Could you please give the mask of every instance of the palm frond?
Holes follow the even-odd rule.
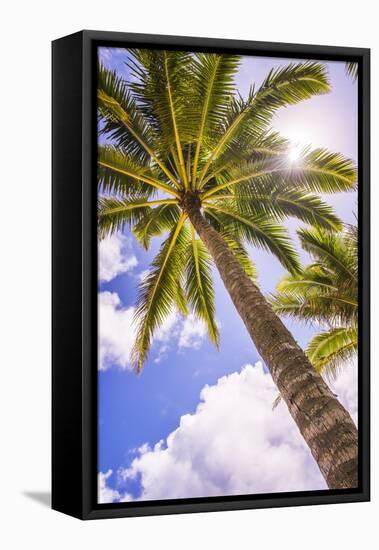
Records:
[[[253,189],[248,185],[237,187],[233,193],[222,195],[214,195],[209,198],[215,200],[231,201],[243,208],[245,203],[254,213],[269,216],[275,219],[280,220],[290,217],[296,218],[308,224],[327,229],[328,230],[340,230],[342,227],[342,222],[335,213],[332,207],[328,205],[317,196],[300,190],[293,190],[285,191],[275,190],[274,186],[268,195],[264,185],[259,189],[260,184],[257,181]]]
[[[202,145],[218,126],[225,116],[227,107],[233,97],[234,89],[234,76],[237,70],[240,60],[239,56],[219,54],[200,53],[195,56],[194,67],[195,84],[198,94],[198,98],[200,105],[200,113],[198,131],[196,135],[196,145],[193,163],[192,174],[193,187],[196,188],[196,180],[200,153]]]
[[[162,151],[163,156],[175,146],[176,171],[180,174],[181,184],[188,186],[184,157],[184,145],[192,141],[194,136],[194,128],[191,122],[195,118],[190,114],[196,106],[191,99],[193,95],[193,72],[191,68],[193,64],[193,56],[187,52],[159,50],[131,49],[131,53],[133,58],[130,64],[135,80],[130,87],[137,102],[159,139],[159,147]]]
[[[274,309],[280,314],[293,316],[310,322],[317,321],[334,328],[341,326],[350,327],[356,327],[358,319],[357,261],[357,240],[354,228],[349,227],[338,233],[325,232],[315,228],[303,229],[298,231],[303,248],[309,252],[314,262],[298,274],[285,276],[277,286],[278,293],[271,299]]]
[[[138,158],[145,164],[154,161],[161,171],[173,182],[179,185],[172,173],[161,159],[158,152],[154,151],[154,147],[159,143],[150,124],[123,79],[117,76],[116,72],[109,71],[100,65],[98,71],[98,104],[99,116],[104,122],[102,133],[107,134],[117,148],[121,148],[126,153]]]
[[[329,92],[329,84],[325,65],[313,62],[292,64],[276,70],[271,70],[265,80],[257,91],[251,90],[246,100],[240,97],[235,97],[229,108],[224,125],[220,126],[218,141],[210,154],[209,159],[202,170],[200,178],[201,183],[210,166],[232,143],[236,135],[240,146],[242,142],[247,145],[251,140],[256,140],[262,133],[268,129],[268,125],[275,111],[281,107],[295,104],[301,101],[308,99],[314,95]]]
[[[357,287],[357,255],[354,249],[350,252],[344,241],[344,234],[331,233],[323,231],[319,228],[310,228],[306,229],[299,229],[298,234],[302,247],[323,265],[328,267],[334,274],[335,282],[337,282],[345,288],[353,286]]]
[[[339,369],[356,356],[358,349],[358,333],[357,328],[338,327],[321,333],[312,338],[306,349],[306,353],[314,367],[319,372],[324,373],[331,378],[335,378],[339,371]]]
[[[150,156],[149,150],[152,146],[152,137],[150,127],[144,119],[130,93],[124,80],[118,76],[115,71],[110,71],[100,64],[98,68],[98,105],[99,115],[104,123],[100,133],[105,134],[109,137],[117,148],[121,148],[124,152],[138,158],[141,163],[146,164],[150,161]]]
[[[163,243],[159,252],[154,259],[148,276],[140,283],[135,312],[136,338],[132,353],[132,359],[137,371],[141,370],[148,355],[154,333],[178,303],[178,275],[183,271],[185,251],[189,240],[189,233],[188,228],[184,226],[185,216],[182,215],[177,225],[170,233],[168,237]]]
[[[271,215],[275,216],[292,217],[296,218],[308,224],[327,229],[337,231],[342,228],[342,222],[335,213],[332,207],[323,202],[318,196],[304,193],[303,191],[292,190],[282,193],[274,193],[270,202],[270,197],[265,198],[268,211],[272,204]],[[262,199],[257,198],[262,204]]]
[[[328,295],[327,293],[309,294],[300,291],[296,292],[293,290],[290,292],[284,292],[277,296],[272,297],[271,302],[274,309],[278,314],[300,319],[312,323],[319,323],[329,326],[337,326],[342,323],[353,324],[357,322],[358,309],[356,301],[349,296],[335,293]]]
[[[356,62],[346,62],[346,64],[345,65],[347,74],[351,77],[354,81],[358,79],[358,63]]]
[[[305,149],[296,164],[290,164],[288,156],[283,154],[272,156],[268,158],[254,158],[229,165],[216,174],[212,182],[208,181],[204,191],[204,198],[220,193],[224,189],[230,190],[242,186],[245,190],[250,186],[254,189],[259,182],[265,182],[271,185],[273,189],[279,188],[284,191],[297,190],[303,190],[304,192],[331,193],[354,190],[356,184],[357,172],[355,165],[351,160],[338,153],[332,153],[323,149]]]
[[[248,209],[242,210],[229,202],[220,201],[211,204],[207,202],[204,206],[206,210],[215,211],[220,222],[224,230],[239,240],[243,240],[256,246],[271,251],[288,271],[295,273],[299,271],[300,267],[297,254],[292,242],[285,228],[266,217],[262,216],[257,216]]]
[[[176,306],[178,310],[183,316],[187,316],[189,313],[188,302],[187,297],[185,291],[183,287],[183,280],[182,282],[183,277],[179,276],[178,275],[177,286],[177,290],[175,300]]]
[[[335,286],[333,279],[333,273],[318,264],[311,264],[303,269],[299,274],[293,275],[288,274],[281,279],[276,287],[277,291],[281,293],[284,292],[289,294],[293,293],[298,295],[301,294],[311,294],[328,293],[338,291],[338,287]]]
[[[324,149],[317,149],[305,151],[296,163],[288,169],[282,172],[282,176],[285,182],[288,187],[300,187],[312,192],[327,193],[331,193],[354,190],[357,180],[357,171],[356,167],[352,161],[341,154],[330,152]]]
[[[173,196],[180,197],[175,189],[164,182],[155,178],[150,168],[142,165],[132,158],[132,156],[121,151],[112,146],[98,147],[98,180],[99,190],[106,193],[114,193],[132,197],[143,196],[151,196],[159,190]]]
[[[186,256],[186,289],[187,299],[197,318],[203,320],[206,324],[210,340],[217,346],[219,342],[219,332],[215,318],[214,292],[211,269],[212,267],[212,261],[206,248],[202,241],[196,238],[194,230],[191,225],[191,242],[187,245]]]
[[[141,219],[133,226],[133,233],[141,245],[147,250],[150,246],[151,238],[155,236],[162,235],[164,232],[171,231],[178,222],[180,217],[180,210],[177,204],[171,203],[169,204],[163,204],[155,208],[145,211]]]
[[[99,237],[102,238],[117,231],[123,231],[125,227],[131,227],[141,221],[149,210],[154,206],[169,203],[174,205],[175,200],[159,200],[155,201],[120,199],[112,197],[100,197],[98,200],[98,213],[97,211],[98,223]]]

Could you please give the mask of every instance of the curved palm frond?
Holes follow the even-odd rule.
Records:
[[[299,186],[312,192],[331,193],[354,190],[357,179],[357,170],[352,161],[339,153],[332,153],[322,148],[305,151],[296,164],[290,168],[284,176],[287,185],[292,186]]]
[[[161,170],[173,183],[177,185],[176,179],[164,163],[160,160],[159,155],[153,148],[156,143],[152,129],[127,86],[122,78],[118,77],[114,71],[109,71],[100,65],[98,71],[98,102],[99,116],[105,123],[101,132],[109,136],[118,148],[140,159],[144,164],[153,160]]]
[[[210,340],[218,347],[219,341],[219,332],[215,318],[214,291],[211,271],[212,265],[212,261],[206,248],[202,241],[196,238],[194,229],[191,225],[191,242],[188,244],[186,252],[186,289],[187,299],[193,310],[196,317],[204,321],[207,327]]]
[[[184,225],[185,215],[182,215],[176,227],[170,232],[169,236],[163,243],[159,252],[152,262],[152,268],[144,280],[140,283],[134,319],[136,324],[136,338],[132,353],[133,362],[136,366],[137,372],[141,370],[150,348],[152,339],[155,331],[173,310],[178,301],[178,278],[177,274],[182,272],[184,267],[184,254],[189,238],[188,229]]]
[[[297,232],[302,246],[312,257],[317,258],[318,263],[327,267],[333,272],[335,282],[338,283],[339,288],[352,288],[356,290],[358,273],[357,252],[356,247],[351,247],[351,241],[352,237],[350,228],[344,233],[332,233],[323,231],[319,228],[310,228],[306,229],[301,229]]]
[[[286,67],[271,71],[265,80],[257,91],[252,88],[246,100],[241,97],[235,97],[231,103],[224,125],[220,127],[219,134],[220,138],[211,152],[209,158],[202,171],[199,179],[201,183],[211,164],[228,148],[233,146],[233,141],[237,134],[237,144],[247,143],[253,139],[257,139],[267,128],[275,111],[279,108],[288,105],[292,105],[318,94],[325,93],[329,90],[329,84],[325,68],[322,64],[311,62],[305,62],[296,64],[290,64]]]
[[[204,203],[205,210],[214,210],[226,231],[235,237],[239,240],[243,240],[273,253],[286,269],[292,272],[298,272],[300,268],[296,252],[285,228],[279,225],[265,216],[257,216],[247,208],[242,209],[228,202],[219,201],[214,203]]]
[[[137,195],[151,196],[159,190],[180,198],[178,192],[164,182],[156,179],[150,168],[139,164],[133,160],[130,154],[126,154],[113,147],[98,147],[98,183],[100,191],[108,193],[116,193],[125,196],[139,196]]]
[[[99,236],[102,238],[117,231],[123,231],[125,227],[130,227],[138,223],[153,206],[170,203],[174,205],[176,201],[171,199],[151,201],[145,200],[128,200],[109,197],[100,197],[98,201],[98,210],[97,214],[98,218]]]
[[[307,224],[330,230],[338,230],[342,229],[342,222],[335,213],[333,208],[324,202],[319,196],[296,190],[282,191],[272,188],[270,194],[263,187],[260,193],[256,185],[254,192],[248,185],[246,189],[237,188],[235,193],[213,195],[212,198],[216,200],[231,201],[242,206],[246,203],[252,211],[259,215],[265,215],[277,220],[281,220],[292,217],[300,220]]]
[[[358,63],[356,62],[346,62],[346,64],[345,65],[347,74],[355,81],[358,79]]]
[[[307,347],[306,352],[315,369],[319,372],[327,374],[330,378],[334,378],[338,373],[340,368],[346,365],[349,361],[355,357],[358,350],[358,331],[356,327],[348,329],[344,327],[340,327],[323,332],[315,336],[310,342]]]
[[[141,245],[147,250],[150,246],[151,238],[155,236],[162,235],[164,232],[171,231],[178,222],[181,214],[179,206],[174,202],[162,201],[162,204],[156,207],[145,211],[142,217],[133,227],[133,234]]]
[[[332,153],[322,149],[310,150],[306,148],[296,165],[290,165],[287,156],[282,155],[269,159],[243,161],[239,164],[235,164],[224,173],[217,174],[215,184],[204,191],[204,198],[208,198],[224,189],[230,189],[247,183],[254,186],[255,182],[265,179],[275,187],[279,185],[283,190],[300,189],[305,192],[330,193],[353,190],[356,184],[357,172],[353,162],[338,153]]]
[[[200,111],[200,117],[198,131],[196,138],[196,145],[193,162],[192,175],[193,188],[196,189],[196,183],[199,160],[202,145],[204,140],[213,133],[225,116],[227,107],[232,99],[234,92],[234,82],[233,78],[239,65],[239,56],[201,53],[196,56],[194,67],[195,84],[199,95]]]

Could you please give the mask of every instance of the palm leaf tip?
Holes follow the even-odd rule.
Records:
[[[346,62],[346,64],[345,65],[347,74],[355,81],[358,77],[358,63],[356,62]]]
[[[313,95],[328,93],[330,89],[330,85],[326,66],[322,63],[310,61],[293,63],[286,66],[271,70],[262,85],[260,90],[262,92],[268,89],[273,88],[272,96],[278,100],[291,104],[299,102],[309,98]]]

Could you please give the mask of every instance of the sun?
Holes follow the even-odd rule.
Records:
[[[302,153],[304,149],[304,145],[303,145],[299,143],[292,143],[288,151],[288,159],[291,165],[292,164],[298,163],[302,155]]]

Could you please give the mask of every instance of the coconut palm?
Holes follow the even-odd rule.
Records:
[[[235,306],[329,486],[335,488],[357,486],[357,430],[350,416],[334,396],[262,294],[254,281],[254,268],[246,249],[246,244],[266,248],[293,274],[301,269],[295,249],[281,221],[290,216],[334,231],[342,226],[331,208],[316,195],[320,192],[329,193],[353,189],[357,173],[351,161],[338,154],[319,149],[305,149],[297,163],[288,162],[288,142],[270,129],[270,121],[277,110],[330,90],[326,70],[322,64],[310,62],[292,64],[270,72],[258,88],[251,88],[245,99],[235,92],[234,80],[240,61],[239,56],[150,50],[130,50],[129,82],[100,66],[98,74],[99,131],[112,144],[98,147],[99,204],[98,215],[100,237],[128,227],[144,247],[148,248],[153,235],[167,235],[152,263],[150,273],[140,284],[136,308],[137,335],[133,352],[136,369],[140,370],[147,358],[154,333],[173,309],[177,308],[185,314],[190,310],[207,324],[210,339],[218,346],[219,334],[215,316],[212,264],[216,266]]]
[[[317,372],[324,372],[333,377],[341,366],[346,364],[356,355],[358,343],[358,272],[357,227],[349,226],[339,233],[332,233],[313,228],[298,230],[301,246],[311,255],[312,263],[298,274],[286,276],[277,286],[278,293],[273,300],[274,309],[277,313],[316,323],[328,328],[312,338],[305,351]]]

